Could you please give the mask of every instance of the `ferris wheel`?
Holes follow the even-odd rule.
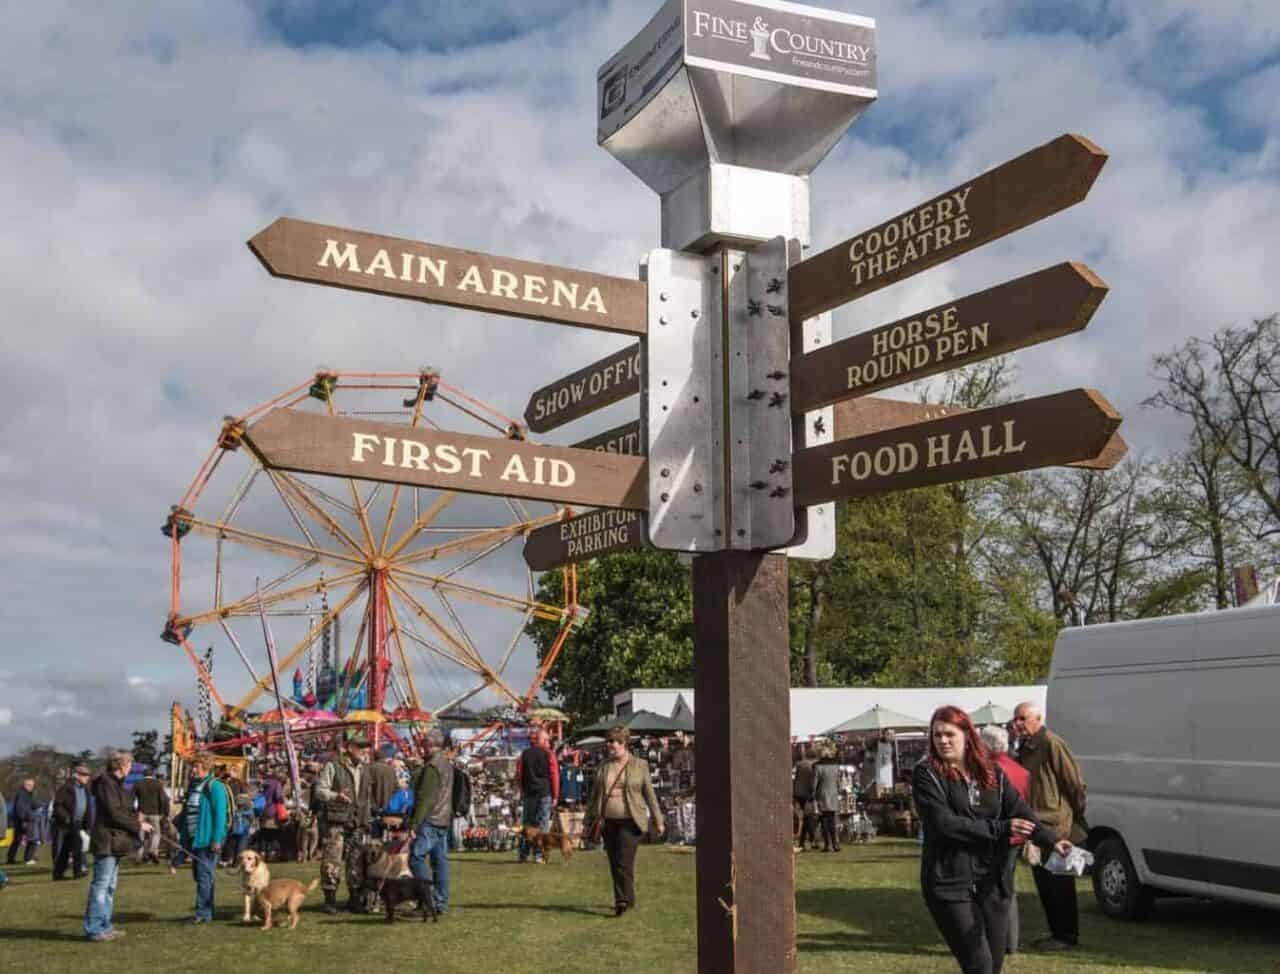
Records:
[[[443,381],[438,371],[425,368],[413,373],[351,373],[320,369],[311,378],[241,415],[225,418],[216,442],[161,529],[171,542],[170,608],[161,639],[183,649],[194,669],[207,724],[246,718],[276,683],[292,691],[280,697],[286,716],[327,713],[337,717],[421,720],[480,698],[509,710],[527,711],[580,613],[573,567],[565,569],[563,605],[537,601],[533,578],[513,543],[535,528],[562,518],[558,510],[535,516],[522,501],[339,478],[306,476],[263,467],[241,440],[246,427],[275,409],[288,408],[416,426],[525,438],[522,425]],[[533,619],[560,621],[560,635],[539,666],[512,666],[526,626]],[[268,618],[281,648],[277,659],[262,648],[261,612]]]

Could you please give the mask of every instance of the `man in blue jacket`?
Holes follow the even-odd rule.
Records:
[[[210,923],[213,918],[215,894],[215,874],[221,847],[227,836],[229,815],[229,795],[226,786],[215,778],[212,772],[212,760],[207,754],[197,754],[191,761],[191,783],[185,802],[182,820],[184,844],[193,852],[193,874],[196,885],[195,913],[190,922],[195,924]]]

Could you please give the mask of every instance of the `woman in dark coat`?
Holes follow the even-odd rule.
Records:
[[[821,752],[819,761],[814,768],[815,799],[820,816],[824,847],[823,852],[835,851],[839,853],[840,847],[837,834],[836,817],[839,810],[839,766],[836,760],[834,745],[826,744]]]
[[[1023,837],[1046,851],[1070,852],[1069,842],[1055,842],[1054,834],[1043,828],[1003,772],[997,768],[967,714],[957,707],[941,707],[931,717],[928,753],[913,769],[913,797],[923,822],[924,838],[921,866],[921,885],[925,900],[938,928],[964,974],[1000,974],[1005,956],[1013,858],[1010,836]]]

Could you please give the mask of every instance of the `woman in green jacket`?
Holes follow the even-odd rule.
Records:
[[[596,773],[586,812],[584,824],[589,834],[593,833],[597,820],[603,823],[602,833],[613,881],[616,917],[635,906],[634,867],[637,847],[653,821],[659,837],[665,833],[665,823],[653,789],[647,762],[627,752],[628,732],[625,728],[613,728],[606,735],[607,760]]]

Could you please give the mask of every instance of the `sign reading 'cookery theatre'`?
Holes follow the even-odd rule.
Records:
[[[646,332],[646,287],[641,282],[348,229],[282,218],[251,239],[248,245],[273,275],[302,281],[613,332],[640,335]]]

